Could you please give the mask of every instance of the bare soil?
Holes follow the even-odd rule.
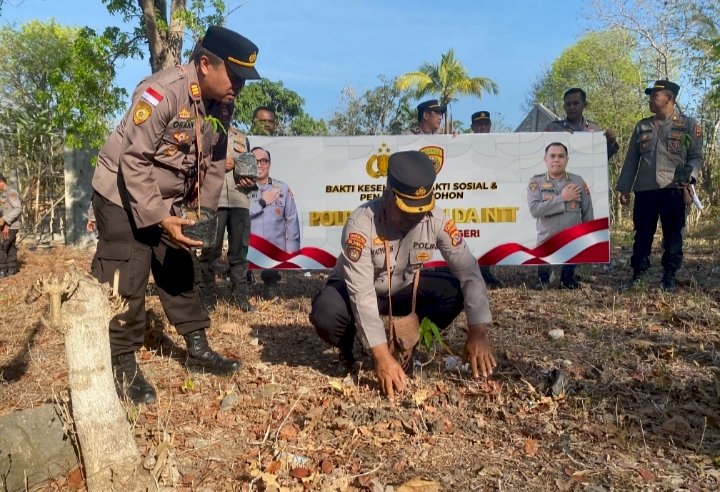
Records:
[[[720,484],[720,251],[714,230],[689,236],[677,293],[660,292],[659,253],[656,249],[646,282],[627,292],[620,288],[628,276],[629,234],[615,233],[612,266],[590,265],[577,269],[584,286],[579,290],[536,290],[532,268],[496,268],[506,287],[489,292],[495,320],[491,332],[500,365],[489,381],[474,381],[462,367],[446,370],[446,354],[438,347],[422,351],[414,379],[394,407],[379,395],[368,355],[358,378],[345,377],[335,352],[317,337],[307,318],[312,297],[325,281],[324,273],[285,272],[275,300],[262,299],[262,284],[252,286],[256,313],[244,314],[232,303],[227,286],[219,283],[207,299],[213,322],[209,335],[213,347],[225,355],[241,358],[244,368],[231,378],[194,373],[184,367],[184,342],[168,324],[152,288],[146,301],[152,326],[166,334],[154,348],[137,354],[145,375],[158,391],[158,403],[140,407],[127,405],[128,417],[147,469],[154,470],[160,488],[171,490],[581,490],[719,490]],[[21,248],[21,273],[0,281],[0,415],[52,401],[67,401],[67,375],[62,336],[40,323],[48,315],[46,298],[27,305],[24,298],[35,279],[74,264],[87,271],[93,251],[57,247],[45,250]],[[39,490],[83,490],[79,472],[44,483]],[[444,334],[454,353],[462,353],[464,318],[462,314]],[[566,393],[553,396],[551,388],[559,376],[567,378]],[[556,340],[547,335],[551,329],[563,329],[564,336]]]

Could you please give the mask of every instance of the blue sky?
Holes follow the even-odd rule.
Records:
[[[521,107],[539,73],[565,49],[575,42],[588,24],[584,17],[589,3],[576,0],[554,0],[546,2],[515,0],[460,0],[456,1],[402,0],[226,0],[229,9],[236,9],[227,19],[226,26],[253,40],[260,48],[257,67],[261,75],[272,80],[282,80],[286,86],[300,94],[306,101],[305,110],[315,118],[329,118],[338,106],[342,88],[350,84],[360,91],[376,86],[378,75],[394,76],[417,69],[424,61],[435,62],[451,47],[472,76],[486,76],[498,83],[501,92],[496,96],[486,94],[482,99],[464,98],[453,105],[453,118],[467,123],[472,112],[482,109],[497,115],[510,127],[516,127],[524,116]],[[24,22],[31,19],[54,20],[67,25],[87,25],[98,30],[110,25],[123,25],[119,17],[110,16],[101,0],[6,0],[0,19],[3,24]],[[119,67],[117,83],[130,91],[150,71],[146,60],[127,60]]]

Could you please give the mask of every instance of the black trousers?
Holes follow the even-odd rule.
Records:
[[[544,283],[548,283],[552,272],[552,265],[539,265],[537,273],[538,279]],[[561,268],[561,282],[567,278],[571,278],[575,276],[576,265],[563,265]]]
[[[310,319],[320,337],[331,345],[345,350],[352,349],[357,329],[345,281],[331,281],[315,296],[312,304]],[[464,301],[459,280],[450,273],[421,270],[417,293],[416,312],[421,322],[426,316],[441,329],[446,328],[464,308]],[[413,288],[412,284],[407,286],[392,296],[393,308],[393,315],[401,316],[409,314],[412,308],[412,292]],[[388,297],[378,297],[379,314],[388,315],[389,311]]]
[[[633,220],[635,232],[631,265],[634,271],[640,272],[648,269],[650,265],[650,257],[653,238],[657,228],[658,217],[660,219],[663,235],[663,249],[662,264],[665,270],[673,273],[681,267],[683,256],[683,238],[682,233],[686,220],[686,213],[683,192],[681,188],[666,188],[657,190],[635,192],[633,215]]]
[[[221,255],[225,231],[227,228],[228,234],[228,249],[227,256],[230,269],[229,275],[233,285],[247,283],[246,273],[248,264],[247,257],[249,246],[251,226],[249,210],[245,208],[235,207],[231,208],[219,208],[217,212],[218,225],[215,243],[212,248],[203,248],[200,257],[200,264],[204,275],[211,275],[214,279],[214,273],[212,269],[213,264]]]
[[[195,270],[193,253],[178,247],[164,234],[158,225],[140,229],[136,228],[130,212],[95,193],[92,200],[95,213],[99,240],[93,262],[93,274],[102,283],[112,283],[115,271],[119,271],[119,292],[127,302],[127,310],[112,318],[109,324],[111,352],[112,356],[136,351],[142,346],[146,324],[145,297],[150,271],[152,271],[162,305],[170,323],[174,325],[179,334],[184,335],[193,331],[206,328],[210,325],[210,319],[203,307],[195,281]]]
[[[16,229],[9,229],[9,234],[7,239],[2,239],[0,246],[0,269],[13,268],[17,268],[17,250],[16,241],[18,230]]]

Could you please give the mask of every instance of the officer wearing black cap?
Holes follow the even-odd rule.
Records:
[[[488,111],[479,111],[472,114],[471,119],[471,128],[474,134],[475,133],[485,134],[490,133],[492,125],[490,114]],[[490,266],[481,266],[480,269],[487,286],[491,288],[501,286],[502,284],[498,278],[494,274]]]
[[[588,106],[586,92],[580,88],[574,87],[565,91],[563,98],[563,108],[566,114],[566,118],[552,122],[546,127],[544,131],[549,132],[567,132],[571,133],[580,132],[601,132],[603,131],[597,123],[586,119],[583,115],[584,109]],[[607,152],[608,159],[614,156],[619,150],[619,145],[616,139],[616,135],[613,129],[608,128],[603,134],[606,138]]]
[[[479,111],[472,114],[471,119],[471,128],[474,133],[490,133],[491,131],[492,123],[489,111]]]
[[[418,119],[418,125],[413,128],[407,129],[402,132],[403,135],[435,134],[440,133],[439,131],[443,116],[446,111],[446,106],[440,104],[436,98],[419,103],[417,107]]]
[[[187,364],[222,374],[231,374],[240,367],[239,361],[221,356],[209,347],[205,332],[211,321],[202,305],[195,276],[194,260],[189,249],[204,244],[185,235],[183,227],[192,225],[194,221],[182,217],[184,208],[195,209],[198,205],[215,212],[224,178],[228,135],[211,120],[219,120],[226,129],[229,125],[235,100],[247,80],[260,78],[255,66],[259,48],[249,40],[227,28],[212,26],[196,47],[188,64],[167,69],[154,74],[141,82],[133,93],[131,107],[101,149],[93,179],[93,203],[99,239],[92,269],[100,282],[112,282],[115,271],[119,271],[119,291],[127,303],[127,309],[110,321],[110,340],[113,370],[119,390],[126,383],[125,393],[136,403],[155,402],[156,394],[137,366],[135,352],[143,343],[146,319],[144,298],[150,270],[153,275],[163,307],[169,320],[186,340],[188,353]]]
[[[659,217],[662,226],[664,251],[662,261],[664,272],[661,283],[663,290],[672,291],[676,288],[676,271],[680,268],[683,257],[683,239],[682,232],[686,218],[684,196],[684,188],[695,182],[702,166],[702,127],[695,120],[680,113],[676,108],[676,101],[680,88],[679,84],[666,80],[659,80],[644,92],[649,95],[649,109],[655,116],[642,119],[635,126],[628,147],[626,157],[616,187],[623,205],[629,204],[630,190],[635,192],[633,219],[635,234],[631,264],[633,275],[628,286],[635,284],[650,266],[649,256]]]
[[[414,275],[419,272],[416,313],[421,321],[426,316],[441,329],[446,328],[464,308],[467,317],[468,331],[465,353],[475,375],[488,376],[495,365],[486,326],[492,321],[486,289],[476,261],[454,223],[436,206],[432,190],[436,175],[433,163],[425,154],[416,151],[394,153],[389,160],[387,184],[382,196],[359,207],[352,213],[344,227],[342,235],[342,251],[326,285],[313,301],[310,319],[320,337],[341,350],[341,359],[350,367],[354,361],[353,347],[356,334],[360,336],[363,344],[371,349],[380,386],[385,393],[392,398],[394,391],[403,389],[405,375],[399,363],[390,354],[384,326],[380,315],[389,313],[389,295],[391,290],[393,315],[407,315],[411,310]],[[440,252],[453,273],[421,269],[436,249]]]

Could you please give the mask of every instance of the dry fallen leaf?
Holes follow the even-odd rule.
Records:
[[[533,455],[534,457],[538,450],[538,443],[535,439],[529,438],[525,440],[524,446],[524,450],[527,455],[532,457]]]
[[[295,478],[301,479],[310,476],[310,471],[306,468],[302,467],[298,467],[291,470],[290,475],[294,477]]]
[[[267,465],[265,472],[271,474],[277,474],[277,473],[280,469],[282,465],[280,461],[274,460]]]
[[[328,459],[323,459],[320,464],[320,468],[322,472],[322,473],[327,474],[331,473],[335,466],[332,460]]]
[[[279,438],[284,440],[289,441],[296,439],[298,435],[299,430],[295,424],[289,424],[284,426],[278,434]]]
[[[69,486],[74,487],[80,487],[83,482],[82,472],[81,472],[80,468],[76,468],[70,472],[67,477],[67,482]]]
[[[397,488],[395,492],[438,492],[441,490],[441,486],[439,482],[433,480],[429,480],[417,477],[416,477],[409,480]]]
[[[655,474],[651,471],[647,469],[643,468],[639,468],[638,471],[642,478],[647,481],[655,481],[657,478]]]

